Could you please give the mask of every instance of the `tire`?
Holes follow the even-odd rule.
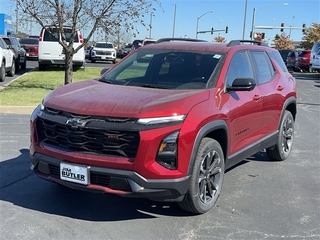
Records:
[[[16,60],[12,60],[12,65],[9,71],[8,72],[8,76],[13,77],[15,74],[15,64],[16,66],[15,61]]]
[[[112,61],[114,65],[116,62],[116,60],[115,60]]]
[[[19,60],[20,62],[19,58],[19,56],[15,61],[15,73],[18,73],[20,70],[20,65]]]
[[[277,144],[274,146],[266,149],[266,153],[268,157],[272,160],[281,161],[287,159],[292,149],[293,142],[294,138],[294,120],[292,115],[291,112],[290,112],[286,110],[281,121],[281,123],[278,136]]]
[[[21,65],[21,69],[24,70],[26,69],[26,58],[25,60]]]
[[[0,68],[0,82],[4,82],[5,80],[6,74],[5,69],[5,65],[4,67],[5,63],[3,62],[2,61]]]
[[[216,140],[209,138],[204,138],[201,142],[197,153],[191,178],[189,188],[185,197],[183,201],[178,203],[179,207],[186,211],[191,212],[196,214],[200,214],[204,213],[208,211],[213,207],[217,200],[220,194],[223,182],[225,167],[224,155],[222,149],[220,145]]]
[[[45,64],[40,64],[40,62],[38,67],[39,71],[41,71],[45,70],[46,66]]]

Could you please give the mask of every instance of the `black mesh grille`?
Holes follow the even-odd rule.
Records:
[[[139,131],[129,131],[112,129],[108,129],[104,124],[100,124],[99,127],[82,127],[80,126],[76,127],[60,123],[45,119],[39,118],[36,123],[36,127],[39,140],[43,143],[55,146],[65,150],[83,153],[98,154],[123,157],[134,158],[137,152],[140,140]],[[116,125],[122,125],[120,123]]]

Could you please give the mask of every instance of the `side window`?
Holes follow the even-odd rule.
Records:
[[[4,49],[6,48],[4,42],[2,38],[0,38],[0,47]]]
[[[282,70],[284,72],[288,72],[287,68],[279,52],[273,51],[270,53],[270,57],[275,60]]]
[[[254,67],[257,77],[258,84],[262,84],[271,81],[274,75],[275,70],[274,69],[270,59],[266,53],[262,51],[250,51],[250,55],[252,59]]]
[[[236,78],[254,78],[251,66],[250,61],[246,52],[242,51],[243,52],[238,52],[232,57],[227,73],[226,78],[227,86],[231,86],[233,82]]]

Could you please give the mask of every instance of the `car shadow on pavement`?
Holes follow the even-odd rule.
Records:
[[[16,206],[44,213],[91,221],[113,221],[155,218],[162,216],[194,216],[182,210],[174,203],[154,202],[150,200],[142,198],[129,198],[108,194],[103,194],[74,190],[39,178],[30,168],[29,153],[29,149],[20,149],[21,154],[17,157],[0,162],[0,202],[5,201],[11,203]]]

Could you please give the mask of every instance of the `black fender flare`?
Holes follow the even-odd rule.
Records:
[[[224,130],[226,133],[227,138],[226,140],[228,143],[228,130],[227,123],[223,120],[215,120],[203,126],[197,134],[193,147],[189,162],[188,172],[188,176],[190,176],[192,173],[195,160],[198,149],[202,139],[206,136],[211,132],[217,130]],[[224,152],[226,154],[228,151],[227,146],[226,149]],[[225,158],[226,160],[226,155]]]

